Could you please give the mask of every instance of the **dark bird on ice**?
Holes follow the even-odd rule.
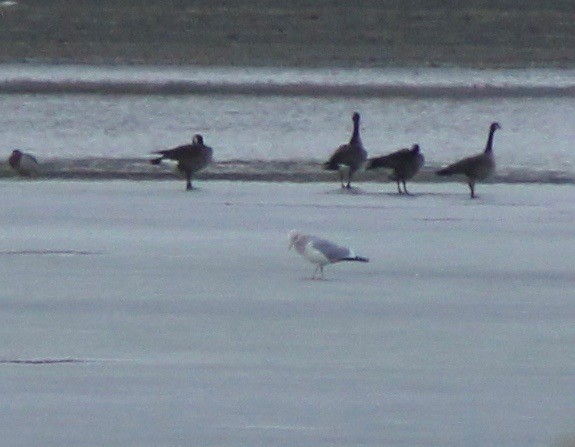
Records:
[[[205,145],[201,135],[197,134],[193,136],[192,144],[179,146],[175,148],[153,152],[155,154],[160,154],[162,156],[149,161],[154,165],[158,165],[165,159],[177,161],[177,168],[185,175],[186,183],[186,190],[192,190],[192,175],[204,168],[212,161],[213,151],[211,147]]]
[[[396,181],[399,194],[404,192],[409,195],[410,194],[406,188],[406,181],[414,177],[423,165],[425,160],[418,144],[414,144],[410,149],[404,148],[386,155],[368,159],[367,169],[387,168],[392,170],[390,178]],[[400,185],[403,184],[403,192]]]
[[[362,167],[366,161],[367,157],[367,153],[362,144],[359,131],[360,114],[355,111],[352,116],[353,124],[353,132],[349,143],[339,146],[324,165],[324,168],[328,170],[335,170],[339,171],[342,188],[351,188],[351,181],[353,174]],[[344,173],[346,170],[348,174],[348,181],[346,186],[344,183]]]
[[[40,165],[35,157],[27,153],[25,153],[19,150],[14,150],[10,156],[8,160],[10,167],[17,172],[19,176],[26,177],[30,177],[38,175],[40,170]]]
[[[460,174],[466,175],[470,190],[471,198],[475,198],[475,185],[477,181],[481,181],[490,177],[494,174],[496,167],[495,159],[493,151],[493,140],[495,131],[502,128],[497,122],[493,122],[490,126],[485,151],[477,155],[465,158],[454,163],[438,171],[437,174],[441,176]]]

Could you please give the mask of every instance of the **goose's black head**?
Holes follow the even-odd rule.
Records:
[[[14,150],[9,158],[9,163],[12,168],[16,168],[20,162],[21,158],[23,154],[20,150]]]
[[[199,134],[195,134],[193,137],[192,143],[196,145],[202,145],[204,144],[203,139],[203,137]]]
[[[412,152],[415,153],[419,153],[420,151],[420,146],[417,144],[413,144],[412,148],[411,149]]]
[[[354,123],[358,123],[360,119],[360,114],[358,112],[354,112],[352,116],[352,119]]]
[[[499,124],[500,123],[494,122],[490,125],[490,129],[489,133],[485,150],[486,154],[492,152],[493,141],[494,137],[495,130],[499,129],[501,128]]]

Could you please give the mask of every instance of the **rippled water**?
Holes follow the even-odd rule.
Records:
[[[131,170],[150,176],[159,171],[144,163],[150,152],[189,142],[193,133],[202,133],[207,143],[213,147],[216,163],[208,173],[236,171],[237,175],[271,171],[291,171],[295,176],[313,171],[338,145],[347,141],[351,132],[351,114],[355,109],[362,114],[361,132],[364,144],[371,155],[378,155],[418,142],[424,151],[428,170],[484,149],[489,123],[497,120],[503,127],[494,140],[500,179],[504,181],[572,181],[575,177],[575,126],[571,117],[575,72],[571,70],[463,70],[457,69],[379,70],[202,69],[198,68],[144,67],[30,66],[24,64],[0,66],[0,103],[4,112],[0,118],[3,134],[2,149],[7,155],[16,148],[34,153],[42,162],[50,162],[50,170],[63,172],[89,158],[91,164],[84,164],[86,172],[98,164],[97,172]],[[162,86],[181,82],[181,89],[174,91]],[[353,90],[366,84],[372,89],[367,91]],[[40,93],[30,94],[31,83]]]

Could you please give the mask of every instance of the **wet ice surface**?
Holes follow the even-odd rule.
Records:
[[[575,305],[573,298],[575,241],[572,186],[480,185],[477,200],[469,200],[465,184],[413,184],[414,198],[393,194],[394,185],[360,184],[353,194],[340,191],[335,183],[293,184],[237,182],[202,182],[196,191],[185,193],[181,182],[107,182],[3,181],[0,185],[0,243],[1,311],[0,389],[1,437],[10,446],[176,445],[377,446],[548,445],[573,432]],[[287,249],[287,232],[293,228],[327,237],[371,258],[369,263],[326,266],[326,281],[310,281],[314,266]]]
[[[152,89],[148,94],[96,94],[66,94],[56,89],[45,94],[0,93],[0,104],[11,113],[0,115],[0,126],[3,130],[3,161],[14,148],[33,153],[42,163],[56,159],[128,159],[149,157],[150,152],[190,142],[193,134],[201,133],[213,148],[215,162],[241,161],[233,169],[243,172],[253,170],[255,163],[281,161],[325,161],[336,147],[348,141],[351,134],[351,114],[356,110],[362,114],[361,132],[363,142],[371,157],[381,155],[419,142],[426,157],[426,166],[433,169],[484,149],[490,122],[497,121],[503,126],[495,138],[495,150],[500,174],[510,181],[554,181],[558,177],[575,178],[575,153],[572,149],[575,129],[571,120],[574,82],[573,70],[470,70],[454,69],[310,70],[177,67],[102,67],[17,64],[0,66],[0,83],[26,81],[69,84],[91,82],[104,87],[124,82],[153,87],[157,83],[191,82],[203,85],[236,83],[240,86],[301,84],[333,87],[345,94],[287,94],[234,94],[232,90],[202,94],[163,94]],[[365,85],[423,88],[469,87],[480,90],[486,86],[508,89],[569,88],[570,95],[500,96],[479,98],[468,95],[426,97],[407,95],[345,95],[347,86],[361,87]],[[115,170],[128,170],[131,163],[118,164]],[[71,167],[65,163],[57,168],[64,171]]]
[[[575,127],[566,119],[572,109],[572,98],[540,98],[531,100],[512,98],[454,100],[448,99],[429,100],[364,98],[295,98],[205,95],[175,97],[71,95],[0,95],[0,101],[11,113],[0,118],[4,134],[4,163],[14,147],[34,154],[42,164],[58,159],[119,159],[117,166],[111,165],[109,171],[128,171],[134,160],[122,163],[120,159],[137,158],[145,161],[153,151],[188,143],[194,133],[202,133],[207,144],[213,147],[215,163],[236,161],[235,171],[249,175],[252,170],[263,171],[274,161],[325,161],[339,145],[349,141],[351,133],[351,112],[356,109],[362,113],[361,138],[370,156],[381,155],[419,142],[426,159],[426,168],[433,169],[484,150],[490,123],[497,120],[503,128],[496,133],[494,145],[499,174],[513,181],[539,180],[544,183],[562,174],[572,179],[575,175],[575,154],[571,149],[575,136]],[[71,168],[64,163],[57,168],[64,173]],[[158,171],[144,162],[150,174]],[[289,170],[303,169],[295,162]]]

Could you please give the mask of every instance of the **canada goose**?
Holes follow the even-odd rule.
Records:
[[[475,185],[478,180],[485,180],[494,174],[496,166],[493,150],[493,139],[495,131],[502,128],[496,121],[490,125],[488,138],[484,152],[477,155],[465,158],[454,163],[438,171],[437,174],[442,176],[446,175],[461,174],[465,175],[470,189],[471,198],[475,198]]]
[[[178,161],[177,169],[184,173],[186,180],[186,190],[192,190],[192,174],[206,167],[212,160],[213,151],[211,147],[204,145],[203,137],[198,134],[193,136],[192,144],[179,146],[172,149],[157,151],[152,153],[161,154],[161,157],[150,160],[151,164],[156,165],[160,164],[162,160],[167,159]]]
[[[340,179],[342,188],[351,188],[351,180],[354,173],[363,166],[367,158],[367,153],[362,144],[359,132],[359,127],[360,115],[356,111],[352,116],[353,124],[353,132],[349,143],[339,146],[324,165],[324,168],[328,170],[338,170],[340,174]],[[344,183],[344,171],[348,170],[348,181],[346,186]]]
[[[288,235],[289,245],[290,250],[293,246],[299,254],[312,263],[316,265],[312,279],[315,279],[319,269],[320,274],[319,278],[323,278],[323,269],[325,265],[332,264],[344,261],[370,262],[368,258],[356,256],[353,251],[348,248],[338,245],[324,239],[314,236],[301,233],[293,229]]]
[[[413,178],[423,165],[425,160],[418,144],[414,144],[411,149],[405,148],[383,156],[371,158],[368,162],[366,169],[387,168],[392,169],[391,179],[396,181],[399,193],[405,192],[405,194],[410,194],[406,188],[406,180]],[[401,184],[403,184],[403,192],[401,189]]]
[[[27,177],[35,176],[39,174],[40,169],[40,165],[35,157],[27,153],[25,153],[19,150],[14,150],[10,156],[8,161],[11,168],[15,170],[20,176]]]

